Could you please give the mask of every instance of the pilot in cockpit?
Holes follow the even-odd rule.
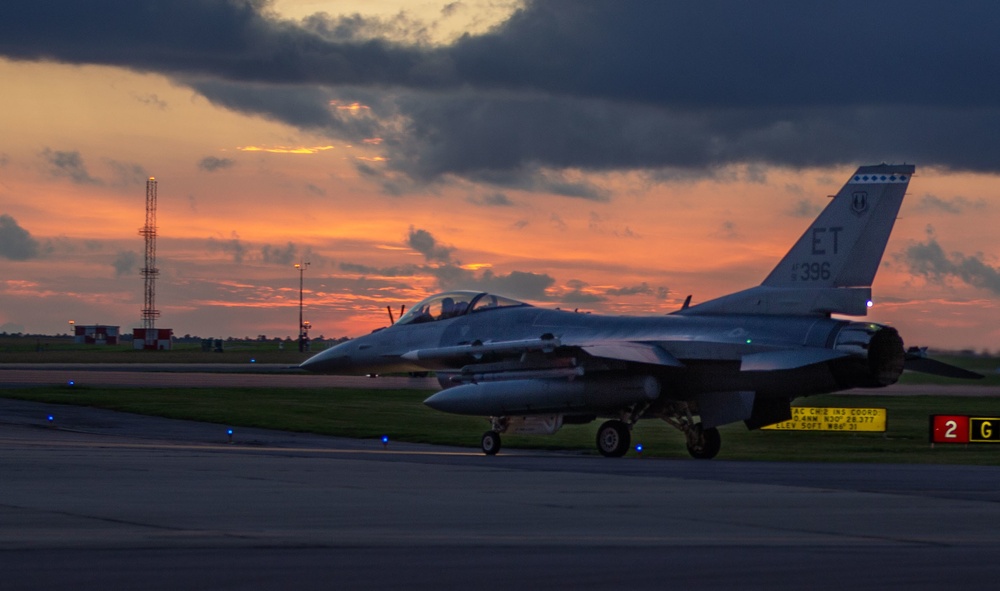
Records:
[[[442,320],[450,318],[456,315],[455,310],[455,304],[454,299],[450,297],[447,297],[442,300],[441,311],[440,315],[439,320]]]
[[[430,312],[429,304],[425,304],[418,310],[414,317],[412,321],[413,324],[420,323],[429,322],[434,320]]]

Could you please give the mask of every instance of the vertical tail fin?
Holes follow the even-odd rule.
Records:
[[[685,314],[749,313],[754,314],[830,314],[865,315],[871,292],[870,288],[881,260],[910,179],[916,168],[912,165],[881,165],[860,167],[763,282],[760,286],[715,299],[679,312]]]
[[[867,287],[871,286],[895,221],[911,176],[916,168],[912,165],[891,165],[861,166],[765,280],[761,285],[779,287]]]

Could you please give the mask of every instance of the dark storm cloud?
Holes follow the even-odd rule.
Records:
[[[227,158],[220,158],[212,156],[208,156],[201,159],[198,164],[198,168],[207,172],[213,172],[229,168],[235,165],[235,161]]]
[[[274,19],[265,0],[93,0],[83,3],[72,0],[38,0],[31,2],[6,2],[0,10],[0,53],[14,59],[51,60],[72,63],[100,63],[171,74],[205,75],[234,80],[288,83],[305,82],[344,84],[359,82],[383,84],[392,80],[419,79],[434,72],[424,52],[376,39],[358,41],[369,25],[362,19],[333,19],[324,30],[310,22],[304,24]],[[329,38],[340,34],[344,41]]]
[[[122,251],[117,254],[115,260],[111,263],[115,270],[115,276],[118,277],[134,273],[139,261],[139,255],[134,251]]]
[[[476,196],[469,196],[468,201],[476,205],[487,207],[509,207],[514,205],[513,201],[506,195],[502,193],[493,193],[491,194]]]
[[[395,169],[400,169],[416,178],[432,178],[437,175],[449,172],[462,174],[470,180],[487,183],[512,189],[534,192],[542,192],[588,200],[604,202],[610,200],[610,192],[586,180],[572,180],[559,172],[542,168],[535,164],[521,165],[511,161],[512,168],[505,169],[497,165],[499,161],[490,163],[489,158],[474,157],[470,154],[454,154],[454,158],[445,158],[436,162],[433,157],[437,150],[428,150],[426,154],[392,165]],[[467,171],[448,170],[451,166],[439,167],[447,162],[456,164],[463,161]],[[388,144],[387,149],[390,155],[395,154],[395,144]],[[477,147],[477,151],[482,151],[483,147]]]
[[[447,263],[452,262],[452,254],[455,248],[440,245],[431,233],[425,230],[411,227],[407,237],[406,244],[411,248],[424,255],[426,260]]]
[[[49,172],[52,176],[70,178],[74,183],[96,185],[102,184],[100,180],[91,176],[85,165],[79,151],[59,151],[46,148],[42,151],[41,156],[49,164]]]
[[[650,295],[654,293],[654,289],[645,282],[644,282],[639,285],[619,288],[611,288],[606,290],[606,294],[610,296]]]
[[[7,2],[0,9],[0,54],[15,59],[109,64],[165,74],[196,89],[216,104],[355,141],[380,136],[391,170],[421,182],[454,176],[511,187],[513,178],[539,180],[539,169],[694,171],[704,174],[729,164],[804,166],[903,160],[955,169],[1000,172],[1000,46],[1000,4],[975,0],[958,4],[855,0],[827,4],[725,0],[700,2],[528,1],[505,22],[480,35],[465,35],[447,47],[403,41],[422,38],[418,23],[347,16],[316,15],[301,21],[280,20],[263,0],[176,0],[172,2],[110,0]],[[371,101],[371,112],[363,118],[337,113],[330,100]],[[550,193],[601,199],[600,189],[552,184]]]
[[[0,13],[0,52],[14,59],[50,59],[73,63],[104,63],[160,72],[202,74],[231,80],[338,85],[391,85],[437,89],[470,86],[692,107],[775,106],[888,103],[994,105],[1000,69],[995,38],[998,7],[993,2],[969,1],[955,7],[930,3],[855,0],[826,5],[781,2],[749,3],[733,0],[702,2],[634,2],[559,0],[528,2],[506,22],[483,35],[466,35],[448,47],[394,43],[392,26],[378,19],[316,15],[300,22],[274,18],[264,0],[175,0],[171,2],[125,0],[39,0],[7,3]]]
[[[411,227],[406,240],[407,246],[424,255],[428,265],[405,265],[397,267],[380,268],[350,263],[340,263],[341,270],[362,275],[374,275],[389,277],[422,275],[434,278],[439,288],[443,290],[464,289],[488,291],[517,298],[533,300],[547,300],[546,290],[555,284],[555,279],[548,275],[530,272],[514,271],[507,274],[497,274],[488,268],[479,273],[461,267],[459,261],[455,260],[454,247],[444,246],[428,231]]]
[[[233,263],[242,263],[245,257],[247,248],[241,240],[239,236],[236,232],[232,232],[229,240],[219,240],[212,238],[208,238],[208,249],[211,251],[221,251],[231,255]]]
[[[557,299],[566,304],[593,304],[605,301],[606,297],[587,291],[589,284],[579,280],[571,280],[566,283],[568,290],[561,294]]]
[[[957,279],[971,286],[990,291],[1000,295],[1000,270],[986,263],[981,253],[966,255],[960,252],[946,253],[937,241],[932,227],[928,227],[927,241],[910,244],[898,258],[902,259],[912,274],[921,276],[934,283],[944,284],[951,278]]]
[[[550,299],[546,290],[555,284],[555,279],[547,274],[518,271],[513,271],[508,274],[496,274],[491,270],[487,269],[477,276],[476,273],[456,266],[448,264],[433,268],[426,268],[427,272],[437,279],[438,285],[441,289],[468,289],[486,291],[521,299],[539,301]]]
[[[548,275],[529,272],[513,271],[508,274],[497,274],[488,269],[478,273],[451,263],[432,265],[406,265],[390,267],[380,267],[351,263],[340,263],[339,267],[344,272],[367,276],[391,278],[422,276],[434,278],[439,289],[444,290],[462,289],[467,290],[486,291],[521,299],[540,301],[549,299],[545,291],[555,283],[555,279]]]
[[[633,286],[629,286],[618,288],[610,288],[605,291],[606,295],[615,297],[637,295],[650,295],[655,297],[656,299],[663,300],[667,299],[669,292],[668,288],[661,286],[654,289],[647,282],[642,282],[641,284]]]
[[[218,106],[279,121],[303,128],[312,129],[330,129],[343,132],[330,108],[331,94],[318,87],[295,85],[283,85],[279,86],[255,83],[246,83],[223,80],[190,78],[183,81]]]
[[[16,261],[24,261],[38,257],[40,252],[40,244],[32,237],[28,231],[21,227],[13,217],[7,214],[0,214],[0,257]]]
[[[261,261],[267,264],[290,265],[298,261],[298,249],[293,243],[288,242],[285,247],[277,247],[266,244],[261,247]]]
[[[339,265],[340,269],[348,273],[353,273],[365,276],[394,277],[411,277],[419,274],[423,274],[424,269],[417,265],[407,265],[388,267],[377,267],[353,263],[348,263],[344,262]]]
[[[472,285],[484,290],[523,299],[540,300],[547,299],[546,290],[556,282],[550,275],[530,272],[514,271],[506,275],[494,273],[487,268],[482,274]]]

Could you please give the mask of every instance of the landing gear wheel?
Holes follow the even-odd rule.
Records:
[[[630,443],[630,431],[628,427],[624,422],[617,420],[609,420],[602,424],[598,430],[596,441],[598,450],[604,457],[621,457],[628,451]]]
[[[695,433],[693,437],[689,437],[687,448],[691,456],[696,459],[712,459],[718,454],[721,448],[721,436],[716,428],[703,429],[700,423],[693,427]]]
[[[499,434],[494,431],[487,431],[482,435],[481,445],[482,451],[487,455],[496,455],[500,449],[501,445],[501,440]]]

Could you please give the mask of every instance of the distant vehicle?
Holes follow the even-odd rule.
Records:
[[[424,400],[426,405],[445,412],[489,417],[491,428],[482,435],[481,449],[492,456],[501,448],[500,433],[553,434],[566,424],[580,424],[607,418],[597,431],[597,448],[604,456],[623,456],[630,447],[630,428],[641,418],[659,418],[685,433],[689,452],[694,458],[712,459],[720,450],[719,426],[743,420],[750,430],[790,419],[793,398],[854,388],[878,388],[896,383],[904,368],[958,378],[982,378],[977,374],[927,358],[922,349],[906,350],[896,329],[884,325],[840,319],[831,315],[864,316],[871,305],[871,286],[914,168],[910,165],[861,166],[761,285],[691,307],[686,300],[682,309],[667,315],[635,317],[609,316],[539,308],[495,294],[466,291],[443,292],[417,303],[393,325],[339,345],[309,359],[300,366],[311,371],[346,374],[435,371],[443,390]]]

